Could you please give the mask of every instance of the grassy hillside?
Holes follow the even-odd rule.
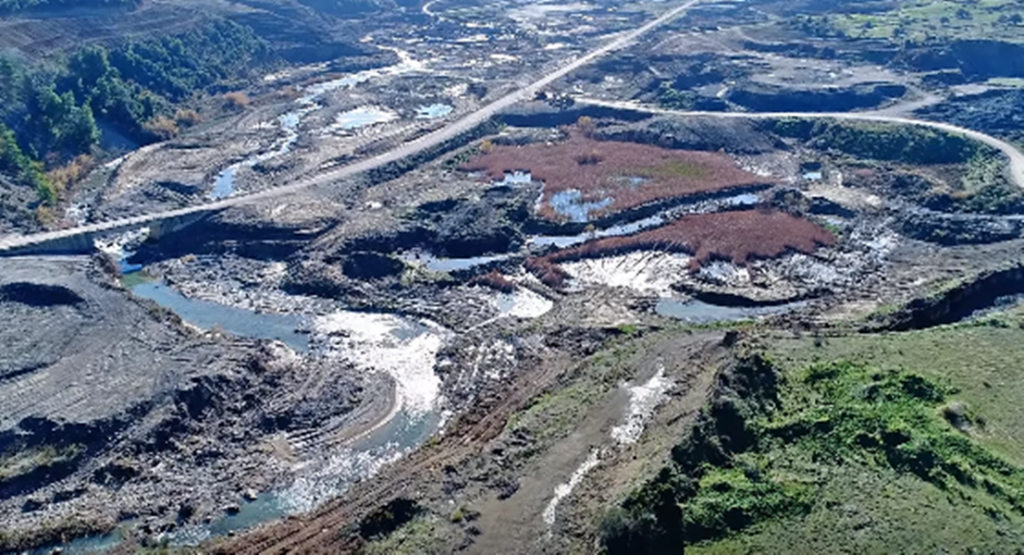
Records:
[[[840,30],[850,37],[923,40],[936,37],[962,39],[996,39],[1014,41],[1021,41],[1021,26],[1024,22],[1024,8],[1014,0],[983,0],[968,2],[949,0],[929,1],[898,2],[896,9],[879,13],[858,13],[828,16],[828,21],[835,29]]]
[[[952,552],[1015,553],[1024,542],[1024,418],[1024,314],[1019,309],[977,322],[908,333],[820,338],[766,337],[753,346],[748,361],[720,376],[718,389],[694,432],[673,450],[673,463],[609,514],[604,525],[604,545],[609,553],[658,552],[685,541],[687,553],[923,553]]]

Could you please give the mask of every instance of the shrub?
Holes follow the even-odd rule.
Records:
[[[422,512],[422,508],[414,501],[406,498],[396,498],[385,505],[377,508],[361,520],[359,524],[360,534],[363,538],[369,539],[388,535],[411,520]]]
[[[224,96],[224,104],[226,108],[238,110],[247,108],[252,103],[246,92],[238,91],[226,93]]]
[[[174,120],[164,116],[158,116],[145,123],[144,129],[159,140],[168,140],[177,136],[178,132],[178,127]]]
[[[585,137],[592,138],[596,131],[596,125],[593,119],[589,116],[581,116],[577,121],[576,126],[580,133]]]
[[[194,109],[179,109],[176,113],[174,119],[175,123],[180,127],[191,127],[201,122],[203,117]]]
[[[450,519],[451,523],[461,523],[464,519],[464,513],[462,507],[460,507],[451,514]]]
[[[89,173],[94,165],[93,157],[89,155],[80,155],[69,161],[66,165],[50,170],[47,174],[47,179],[51,185],[55,194],[59,197],[71,186]]]
[[[629,236],[611,237],[588,241],[581,245],[561,250],[545,256],[527,260],[526,268],[551,287],[560,287],[569,276],[556,264],[586,258],[595,258],[648,249],[694,254],[693,266],[696,267],[711,259],[724,258],[743,265],[752,259],[775,257],[790,251],[813,253],[820,245],[833,245],[836,239],[828,230],[808,220],[777,211],[747,210],[692,215],[686,216],[668,225]]]
[[[503,275],[499,272],[495,270],[483,275],[474,278],[468,283],[471,285],[480,285],[488,287],[503,293],[510,293],[514,292],[517,286]]]
[[[696,542],[723,536],[729,532],[742,529],[755,522],[804,513],[811,507],[811,500],[804,489],[792,486],[788,487],[758,478],[753,479],[738,468],[712,471],[701,479],[698,496],[687,502],[684,520],[686,542]]]
[[[523,146],[501,145],[484,147],[460,168],[466,171],[482,171],[489,179],[502,180],[509,171],[529,171],[535,180],[545,184],[539,213],[544,217],[554,220],[560,219],[550,202],[555,195],[569,191],[579,191],[581,202],[600,202],[610,198],[611,204],[593,212],[596,217],[666,199],[692,195],[713,193],[766,184],[766,179],[741,169],[726,155],[719,153],[671,150],[651,145],[617,141],[598,141],[575,134],[566,141],[552,145],[536,143]]]
[[[595,149],[588,153],[579,155],[575,157],[576,162],[580,165],[594,165],[600,163],[603,159],[600,153]]]

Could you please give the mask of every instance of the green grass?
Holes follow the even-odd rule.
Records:
[[[546,393],[532,400],[530,406],[524,410],[512,415],[505,429],[525,428],[536,432],[540,440],[554,439],[566,435],[581,416],[585,413],[586,409],[603,396],[607,390],[599,384],[583,381],[550,393]]]
[[[815,467],[824,481],[815,493],[815,507],[803,518],[776,520],[756,525],[742,533],[711,543],[686,547],[687,555],[720,555],[742,553],[779,553],[816,555],[845,553],[860,554],[968,553],[972,547],[979,553],[1014,553],[1012,545],[1021,543],[1020,520],[994,519],[971,506],[965,501],[915,477],[889,470],[857,465],[847,465],[839,467]]]
[[[425,515],[417,517],[386,536],[367,542],[361,552],[364,555],[419,555],[427,552],[427,546],[436,545],[439,534],[443,532],[439,527],[440,521],[435,517]]]
[[[1018,42],[1022,39],[1024,28],[1005,19],[1016,14],[1024,14],[1024,9],[1012,0],[980,0],[974,3],[952,0],[918,0],[898,3],[899,9],[877,14],[838,14],[829,16],[827,20],[831,27],[841,31],[848,36],[857,38],[922,40],[930,38],[976,39],[980,38],[1006,40]],[[999,21],[1002,15],[1005,21]]]
[[[1019,309],[996,317],[1006,326],[984,326],[965,324],[897,334],[873,335],[855,335],[828,339],[818,348],[810,338],[772,340],[772,356],[785,368],[792,369],[830,360],[850,360],[886,369],[903,368],[930,378],[954,384],[958,392],[951,397],[964,403],[984,417],[987,426],[975,433],[977,439],[1020,464],[1024,464],[1024,381],[1024,330],[1020,326],[1024,320]]]
[[[791,553],[833,552],[930,553],[952,547],[992,550],[1008,542],[1018,546],[1024,537],[1024,468],[993,451],[972,434],[959,431],[947,421],[943,408],[958,390],[940,378],[930,378],[908,370],[882,370],[864,363],[834,362],[784,370],[783,409],[755,425],[759,430],[758,447],[735,457],[733,468],[714,468],[701,478],[697,495],[684,506],[687,538],[710,538],[694,547],[687,546],[687,553],[729,553],[766,550]],[[719,521],[729,513],[742,515],[738,526],[719,525],[703,536],[691,521]],[[749,523],[754,525],[740,533],[716,537]],[[707,517],[710,496],[712,519]]]
[[[618,326],[618,330],[621,334],[629,336],[633,336],[638,334],[640,330],[638,326],[634,324],[623,324]]]
[[[623,336],[604,349],[593,354],[581,362],[581,366],[567,379],[558,385],[556,389],[546,392],[531,399],[528,406],[514,413],[506,423],[505,432],[520,428],[531,431],[537,440],[536,447],[539,451],[545,443],[567,436],[590,407],[601,400],[621,381],[630,377],[631,371],[626,362],[632,355],[641,349],[648,337],[638,337],[626,327]]]
[[[80,453],[84,447],[76,445],[60,449],[52,446],[46,446],[36,449],[19,452],[0,458],[0,481],[4,481],[33,471],[39,468],[50,467],[72,459]]]
[[[711,468],[699,481],[697,495],[686,503],[684,514],[684,525],[691,535],[699,534],[716,535],[726,530],[742,528],[749,523],[804,514],[812,502],[812,488],[797,481],[788,481],[782,476],[767,477],[759,467],[742,468]]]
[[[728,378],[705,411],[707,417],[673,451],[673,463],[614,509],[601,527],[608,553],[631,553],[638,545],[677,545],[685,540],[687,554],[764,553],[1014,553],[1024,542],[1024,377],[1024,310],[1017,309],[972,322],[901,334],[861,335],[825,339],[767,337],[763,363],[746,364],[745,372]],[[769,367],[778,371],[777,386],[744,384],[742,376],[765,375]]]
[[[1024,206],[1024,195],[1018,187],[1006,178],[1005,161],[1001,156],[982,155],[976,157],[967,164],[967,170],[960,182],[960,190],[953,193],[952,198],[955,204],[965,211],[987,213],[1014,213]]]

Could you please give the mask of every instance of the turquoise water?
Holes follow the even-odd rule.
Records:
[[[382,460],[389,460],[414,449],[429,439],[440,425],[440,413],[436,412],[420,417],[413,417],[402,411],[387,424],[367,437],[356,441],[351,446],[338,448],[335,456],[340,464],[328,464],[324,468],[299,477],[307,487],[291,487],[280,491],[261,494],[255,501],[241,505],[238,514],[224,516],[205,526],[186,529],[171,536],[171,543],[182,545],[194,544],[207,538],[221,536],[250,529],[262,523],[310,510],[340,494],[357,482],[372,477]]]
[[[204,540],[246,530],[265,522],[308,511],[338,496],[355,483],[372,477],[383,464],[396,459],[423,444],[439,429],[442,419],[440,411],[436,409],[425,414],[412,415],[405,410],[400,411],[386,424],[349,444],[330,447],[330,460],[313,462],[297,472],[292,485],[281,490],[261,492],[254,501],[242,504],[238,513],[223,516],[203,525],[185,526],[164,537],[173,546],[196,545]],[[278,339],[300,352],[308,350],[308,338],[294,330],[301,324],[301,318],[293,315],[262,314],[207,301],[188,299],[164,283],[143,283],[132,288],[134,295],[152,300],[176,313],[189,323],[208,330],[215,326],[235,335],[257,338]],[[106,552],[119,544],[120,536],[117,532],[106,535],[79,539],[60,546],[64,554],[74,555]],[[408,339],[430,330],[419,322],[409,321],[408,325],[394,331],[397,337]],[[53,552],[52,547],[33,551],[32,555],[43,555]]]
[[[600,238],[627,235],[633,234],[645,229],[660,226],[666,222],[663,216],[652,216],[634,222],[612,226],[608,228],[590,233],[583,233],[575,235],[559,236],[552,236],[544,235],[529,237],[528,243],[542,247],[552,245],[559,248],[564,248],[583,243],[593,238]]]
[[[416,117],[419,119],[434,119],[446,116],[453,112],[454,107],[446,104],[433,104],[418,108]]]
[[[231,196],[235,191],[235,177],[237,169],[235,166],[230,166],[218,174],[215,180],[213,191],[211,192],[210,197],[213,200],[220,200]]]
[[[681,301],[669,298],[661,298],[654,309],[660,315],[670,317],[689,323],[700,324],[745,320],[758,317],[779,314],[804,306],[806,302],[799,302],[776,306],[758,307],[733,307],[714,305],[697,300]]]
[[[750,193],[745,193],[723,199],[722,203],[731,206],[750,206],[759,204],[761,200],[760,196]]]

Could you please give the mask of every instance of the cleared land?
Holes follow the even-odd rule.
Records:
[[[545,184],[539,214],[554,221],[567,216],[558,206],[558,199],[569,193],[577,193],[576,206],[592,206],[588,216],[598,216],[632,208],[660,200],[689,195],[721,192],[731,189],[765,183],[766,179],[741,169],[728,157],[718,153],[672,150],[637,143],[592,140],[575,132],[567,141],[554,144],[533,144],[522,146],[495,146],[470,160],[462,169],[469,171],[483,171],[489,179],[500,180],[508,173],[519,171],[530,172],[533,178]]]

